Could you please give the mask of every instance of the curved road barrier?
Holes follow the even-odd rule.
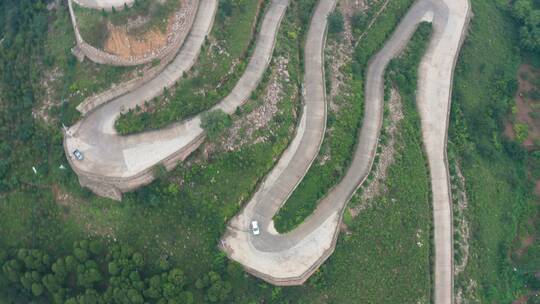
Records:
[[[149,183],[154,179],[153,168],[160,163],[171,169],[180,161],[184,159],[202,143],[205,135],[200,125],[201,121],[200,115],[173,125],[165,129],[127,136],[119,136],[113,126],[121,112],[135,107],[161,94],[164,87],[171,87],[193,64],[210,29],[217,5],[217,0],[200,0],[200,7],[193,28],[178,55],[162,73],[142,86],[89,112],[83,119],[65,131],[64,142],[65,151],[71,166],[78,175],[81,185],[87,187],[99,195],[120,200],[122,192],[129,191]],[[245,72],[231,92],[211,110],[220,109],[227,113],[231,114],[248,99],[257,86],[270,62],[279,26],[290,0],[273,0],[268,8],[261,25],[254,51]],[[85,158],[79,161],[73,154],[77,149]]]
[[[68,0],[68,7],[75,35],[77,46],[73,49],[74,54],[82,54],[94,63],[118,66],[132,66],[139,65],[151,62],[156,59],[170,62],[182,45],[193,23],[199,4],[199,0],[182,0],[182,4],[179,10],[173,14],[175,19],[172,35],[167,39],[167,43],[163,46],[150,51],[145,55],[129,57],[123,57],[110,53],[91,45],[85,41],[80,33],[79,26],[77,22],[77,17],[73,8],[72,0]]]
[[[333,8],[335,1],[321,0],[316,9],[307,38],[305,60],[305,85],[306,89],[304,110],[296,136],[275,167],[265,179],[250,201],[238,215],[231,220],[220,245],[230,258],[242,264],[249,272],[275,285],[296,285],[304,283],[333,252],[339,232],[339,227],[346,204],[368,175],[374,160],[383,116],[384,92],[384,72],[388,63],[404,49],[421,21],[433,22],[432,40],[419,68],[417,101],[422,123],[422,132],[429,163],[433,197],[435,260],[435,303],[453,303],[453,261],[452,221],[446,153],[446,137],[454,66],[468,25],[470,6],[468,0],[419,0],[414,4],[380,52],[371,59],[366,75],[365,112],[361,129],[358,136],[358,144],[350,166],[345,176],[319,203],[313,214],[294,230],[285,234],[278,234],[273,227],[272,219],[305,175],[317,153],[323,138],[326,121],[326,102],[324,94],[324,67],[322,57],[325,37],[326,17]],[[254,235],[250,229],[251,221],[259,221],[260,235]]]

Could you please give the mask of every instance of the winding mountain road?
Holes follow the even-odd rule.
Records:
[[[446,135],[451,94],[453,70],[468,23],[470,6],[468,0],[417,0],[383,48],[371,61],[366,75],[365,112],[353,160],[345,176],[319,203],[315,212],[293,231],[285,234],[278,234],[273,227],[272,219],[303,178],[317,154],[324,135],[326,119],[326,102],[324,93],[323,52],[327,14],[334,8],[335,0],[320,0],[313,17],[305,48],[305,87],[304,110],[296,136],[275,167],[265,179],[250,201],[238,215],[231,220],[220,246],[231,258],[239,262],[251,273],[276,285],[300,285],[333,253],[345,205],[367,176],[373,163],[382,124],[384,97],[384,71],[389,62],[405,48],[420,22],[429,20],[433,25],[432,39],[420,66],[417,101],[422,123],[422,133],[430,168],[433,199],[435,257],[435,303],[453,303],[453,261],[452,218],[449,191],[449,182],[446,158]],[[249,228],[252,220],[259,221],[260,235],[254,237]]]
[[[295,137],[274,168],[264,180],[248,204],[229,224],[220,246],[230,257],[243,265],[251,273],[276,285],[301,285],[333,252],[339,232],[339,225],[347,202],[368,175],[374,159],[383,118],[383,102],[384,71],[390,60],[395,57],[404,49],[420,22],[429,20],[433,25],[432,39],[419,69],[417,101],[422,123],[422,133],[430,169],[433,201],[435,262],[434,277],[435,303],[453,303],[453,274],[452,218],[446,150],[446,140],[453,71],[468,22],[470,8],[468,0],[417,0],[380,52],[372,58],[366,74],[364,119],[358,137],[358,144],[346,176],[319,203],[314,213],[292,232],[278,235],[271,220],[303,178],[318,153],[325,133],[326,121],[326,106],[323,51],[326,37],[327,16],[334,8],[337,0],[320,0],[313,15],[305,47],[305,91],[303,112]],[[200,115],[162,130],[127,136],[119,136],[114,129],[114,123],[122,111],[133,108],[162,93],[163,88],[172,86],[193,64],[211,27],[218,0],[202,0],[192,30],[177,57],[160,75],[137,89],[90,112],[80,121],[65,132],[64,145],[70,163],[83,185],[102,195],[117,199],[121,199],[121,192],[128,191],[150,182],[153,178],[151,170],[157,163],[163,163],[170,168],[198,147],[205,135],[200,126]],[[259,83],[270,61],[280,23],[290,0],[273,0],[268,8],[262,23],[253,55],[244,74],[230,94],[213,108],[233,113],[238,106],[242,105]],[[248,227],[253,219],[260,222],[261,234],[254,237]],[[86,4],[107,5],[122,1],[77,0]],[[74,160],[72,153],[76,148],[86,156],[83,161]]]
[[[200,125],[201,120],[199,115],[161,130],[126,136],[119,136],[116,131],[114,125],[121,112],[133,108],[161,94],[164,87],[171,87],[192,66],[211,27],[217,5],[217,0],[201,0],[199,9],[191,31],[178,55],[164,71],[155,78],[131,92],[111,101],[89,113],[80,121],[65,132],[64,145],[70,164],[79,177],[80,183],[100,195],[119,200],[122,192],[132,190],[153,180],[152,167],[161,162],[171,169],[199,146],[205,135]],[[242,105],[256,88],[271,60],[277,33],[288,4],[290,0],[273,0],[269,6],[262,22],[253,54],[244,73],[228,96],[210,110],[220,109],[227,113],[232,114],[238,106]],[[77,149],[84,154],[84,161],[77,161],[71,153]]]

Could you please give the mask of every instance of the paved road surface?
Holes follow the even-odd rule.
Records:
[[[297,133],[290,146],[241,213],[232,220],[221,243],[222,249],[233,259],[243,264],[248,271],[272,283],[282,285],[294,285],[303,283],[333,252],[344,206],[369,173],[375,154],[383,116],[383,76],[387,64],[403,50],[421,21],[432,21],[434,30],[432,40],[419,69],[418,105],[422,121],[423,135],[431,172],[435,226],[435,303],[452,303],[452,219],[448,186],[447,165],[445,155],[446,133],[453,69],[468,20],[469,4],[467,0],[420,0],[415,3],[384,47],[372,60],[367,71],[366,84],[366,105],[364,118],[353,160],[343,180],[322,199],[314,213],[292,232],[281,235],[274,230],[272,219],[302,179],[318,151],[324,132],[326,103],[324,93],[321,55],[324,42],[325,17],[332,9],[335,1],[320,1],[313,17],[306,45],[306,94],[304,111]],[[252,220],[257,220],[261,228],[260,236],[253,236],[248,228]]]
[[[200,124],[200,115],[165,129],[127,136],[119,136],[114,129],[114,124],[122,109],[130,109],[161,94],[164,87],[172,86],[194,62],[211,24],[217,0],[202,0],[193,28],[178,56],[159,76],[133,91],[110,102],[90,113],[70,129],[65,141],[67,151],[81,150],[85,157],[84,161],[71,161],[72,166],[76,167],[78,173],[96,175],[105,178],[123,178],[127,179],[144,171],[194,142],[203,134]],[[290,0],[273,0],[268,8],[261,26],[254,52],[245,72],[229,95],[215,107],[231,113],[248,99],[252,91],[256,88],[271,60],[276,35],[282,18]]]
[[[113,6],[116,9],[120,9],[124,8],[124,4],[128,5],[129,6],[134,3],[135,0],[74,0],[76,3],[84,7],[98,9],[102,9],[111,10]]]

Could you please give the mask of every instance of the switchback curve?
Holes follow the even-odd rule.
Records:
[[[79,177],[80,183],[100,195],[120,200],[122,192],[129,191],[149,183],[154,179],[152,168],[160,162],[170,169],[186,157],[200,145],[204,138],[204,132],[200,126],[201,120],[199,115],[161,130],[126,136],[119,136],[113,125],[121,112],[135,107],[161,94],[164,87],[170,87],[192,66],[210,29],[217,5],[217,0],[201,0],[197,16],[191,31],[178,55],[169,66],[155,78],[129,93],[98,107],[65,132],[64,145],[70,164]],[[287,8],[289,0],[273,0],[269,6],[262,22],[253,54],[244,73],[229,95],[217,104],[212,110],[219,109],[230,114],[247,100],[262,78],[270,62],[279,26]],[[71,153],[77,149],[82,152],[85,157],[83,161],[76,160]]]
[[[334,250],[345,205],[367,176],[373,163],[382,122],[384,97],[384,71],[389,62],[404,49],[421,21],[430,21],[433,25],[433,35],[428,49],[420,65],[417,101],[421,118],[423,139],[428,158],[431,177],[433,200],[435,257],[435,303],[453,303],[453,271],[452,218],[448,186],[449,182],[446,157],[446,137],[453,71],[468,23],[470,7],[468,0],[418,0],[408,12],[382,50],[371,59],[366,76],[364,118],[352,162],[344,178],[319,203],[313,214],[294,230],[285,234],[278,234],[273,227],[272,219],[305,175],[317,152],[324,133],[326,107],[322,58],[327,14],[332,10],[335,1],[325,1],[321,0],[313,17],[306,44],[306,93],[304,111],[296,136],[275,167],[263,182],[248,204],[229,224],[220,246],[230,257],[243,265],[247,271],[273,284],[280,285],[301,285],[331,255]],[[252,220],[258,220],[260,227],[260,235],[254,237],[249,228]]]

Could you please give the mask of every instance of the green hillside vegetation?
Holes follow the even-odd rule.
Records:
[[[469,262],[464,272],[455,279],[456,287],[466,289],[465,300],[481,303],[509,303],[518,298],[519,294],[526,293],[524,286],[537,284],[521,267],[514,271],[515,265],[510,258],[514,240],[521,226],[526,224],[528,217],[538,218],[538,207],[532,204],[531,185],[527,175],[527,164],[531,156],[516,143],[510,141],[503,135],[504,121],[511,108],[516,88],[516,72],[520,61],[518,28],[510,16],[509,8],[506,1],[480,0],[472,0],[474,14],[472,21],[470,33],[465,43],[456,70],[449,137],[449,157],[452,163],[460,165],[464,176],[469,203],[467,214],[471,230]]]
[[[387,190],[374,200],[370,207],[361,212],[356,218],[346,215],[347,228],[351,233],[341,235],[335,252],[310,281],[306,287],[293,288],[285,291],[286,298],[292,299],[289,303],[369,303],[392,303],[429,303],[431,299],[431,211],[429,174],[424,154],[420,126],[420,119],[416,109],[415,91],[417,79],[417,68],[430,39],[431,25],[423,23],[419,28],[401,57],[392,61],[388,69],[389,85],[395,86],[401,93],[404,117],[399,123],[396,141],[395,162],[390,166],[387,180],[383,182]],[[355,197],[352,204],[362,203]]]
[[[149,186],[125,195],[122,204],[99,198],[80,188],[76,177],[66,163],[59,129],[37,124],[28,113],[33,105],[31,98],[25,108],[18,102],[24,91],[12,90],[0,90],[3,100],[9,100],[6,108],[0,108],[4,122],[18,126],[9,130],[2,128],[2,155],[7,155],[2,167],[2,186],[0,204],[0,247],[3,253],[2,261],[6,262],[13,259],[19,249],[36,249],[48,254],[53,261],[72,254],[72,244],[93,236],[108,246],[116,239],[118,245],[132,247],[134,251],[143,253],[145,264],[139,272],[142,283],[163,272],[153,266],[160,257],[166,257],[172,267],[184,271],[186,284],[184,291],[192,292],[196,303],[213,303],[207,293],[213,282],[210,272],[214,271],[233,287],[226,299],[216,300],[221,303],[246,303],[260,299],[271,299],[272,291],[259,281],[245,275],[238,265],[229,262],[216,246],[228,219],[238,212],[241,202],[247,199],[259,180],[267,173],[288,143],[295,122],[302,71],[301,64],[302,44],[314,0],[291,3],[279,34],[275,53],[288,59],[288,70],[291,81],[283,83],[283,99],[279,104],[279,111],[266,129],[260,131],[260,136],[268,138],[265,142],[247,145],[234,152],[219,152],[202,162],[200,153],[195,155],[183,166],[164,176]],[[13,45],[16,36],[30,35],[29,26],[9,29],[10,35],[6,40],[10,48],[1,48],[1,60],[4,75],[17,75],[1,82],[0,86],[11,86],[22,89],[27,88],[27,93],[39,92],[39,87],[33,88],[27,72],[43,53],[41,39],[46,36],[39,34],[33,36],[38,41],[28,41],[29,44]],[[4,280],[4,273],[0,270],[0,296],[10,292],[6,299],[29,299],[49,301],[51,294],[45,289],[38,297],[17,283]],[[29,6],[29,2],[9,3],[14,15],[25,13],[27,25],[48,14],[42,6]],[[102,280],[90,287],[104,297],[111,278],[107,271],[99,268]],[[253,109],[255,101],[250,101],[250,105],[232,117],[233,121],[241,119]],[[83,297],[86,293],[86,289],[73,286],[68,297]],[[197,288],[199,278],[203,278],[203,288]],[[20,273],[33,272],[31,268],[22,268]],[[48,270],[44,269],[38,273],[45,276]],[[36,167],[38,174],[33,175],[32,166]],[[13,69],[27,69],[15,74]],[[215,183],[218,178],[228,182]],[[60,163],[66,166],[65,170],[59,168]]]
[[[87,59],[80,63],[72,54],[70,49],[75,46],[76,42],[67,7],[60,5],[58,9],[46,13],[46,17],[49,21],[49,26],[46,32],[42,33],[47,38],[43,41],[45,48],[44,53],[41,58],[44,66],[35,65],[34,70],[41,72],[41,76],[47,78],[54,74],[53,81],[47,82],[50,92],[39,91],[37,101],[43,100],[46,95],[55,103],[48,112],[49,116],[56,118],[59,126],[63,123],[67,125],[73,124],[79,117],[79,113],[76,108],[84,99],[109,88],[113,85],[140,75],[136,67],[118,67],[96,64]],[[142,66],[139,68],[146,68],[149,66]]]
[[[156,303],[161,298],[197,303],[407,303],[430,302],[430,213],[428,176],[419,138],[418,118],[414,108],[414,71],[426,33],[420,30],[408,48],[419,49],[392,63],[393,79],[402,94],[405,116],[398,133],[399,156],[391,167],[385,184],[389,189],[377,198],[372,206],[353,218],[347,213],[345,217],[350,235],[341,234],[335,253],[305,286],[290,288],[273,287],[246,274],[238,264],[231,262],[218,250],[217,245],[228,220],[237,213],[289,143],[300,107],[299,91],[302,80],[302,46],[315,0],[292,1],[279,34],[275,54],[287,58],[291,81],[286,84],[278,113],[267,128],[259,131],[266,141],[247,145],[234,152],[218,152],[209,156],[197,152],[184,163],[148,186],[127,194],[121,204],[97,197],[81,187],[66,161],[62,144],[61,123],[71,124],[78,118],[74,108],[86,95],[104,89],[131,70],[97,66],[87,62],[79,63],[69,54],[74,40],[65,7],[49,12],[43,2],[28,0],[0,0],[0,126],[0,299],[6,303],[54,303],[55,297],[88,301],[99,298],[108,303],[127,301]],[[532,50],[519,49],[521,21],[515,19],[509,2],[501,0],[472,0],[475,15],[455,75],[448,154],[454,180],[457,164],[464,175],[469,204],[466,214],[471,227],[470,252],[468,265],[455,281],[456,288],[465,288],[464,300],[473,303],[508,303],[538,288],[538,242],[517,254],[523,236],[538,235],[538,208],[531,194],[531,177],[537,178],[539,151],[527,151],[502,135],[503,126],[513,104],[520,53],[530,56]],[[343,152],[332,151],[337,160],[327,169],[320,169],[324,176],[321,180],[311,177],[296,191],[306,191],[307,205],[301,203],[282,214],[282,229],[291,229],[310,214],[317,201],[339,178],[334,169],[347,166],[354,144],[344,137],[326,140],[344,143]],[[355,51],[355,58],[347,71],[353,78],[354,95],[361,96],[363,72],[370,57],[382,46],[406,8],[403,1],[390,1],[387,10]],[[44,74],[57,68],[61,73],[56,83],[54,100],[67,100],[48,113],[57,122],[48,125],[31,115],[47,93],[41,85]],[[337,129],[342,118],[356,128],[361,120],[361,98],[354,98],[353,112],[330,123]],[[260,101],[260,87],[247,106],[230,118],[233,122],[242,120]],[[371,16],[369,12],[356,18],[358,35]],[[217,129],[213,143],[227,136],[227,130]],[[200,78],[201,83],[212,83],[208,78]],[[189,75],[181,83],[197,76]],[[229,40],[226,32],[220,39]]]
[[[395,1],[389,3],[384,14],[379,17],[373,27],[358,45],[354,52],[354,57],[343,73],[349,74],[350,82],[346,84],[344,93],[338,98],[340,109],[336,114],[329,113],[327,121],[327,130],[319,155],[308,172],[282,208],[274,218],[277,231],[282,232],[290,231],[299,225],[307,217],[311,214],[316,207],[318,202],[345,174],[355,148],[357,131],[361,124],[363,104],[363,90],[364,72],[367,68],[368,60],[383,46],[385,41],[392,33],[400,19],[406,12],[413,1]],[[326,154],[331,155],[327,161],[321,161]],[[362,33],[363,29],[353,29],[356,33]],[[367,28],[367,22],[362,25]],[[378,9],[376,6],[371,9]]]

